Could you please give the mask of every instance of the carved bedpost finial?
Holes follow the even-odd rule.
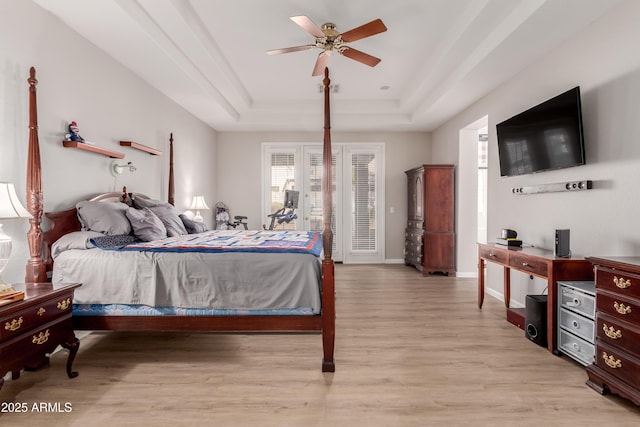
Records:
[[[123,186],[122,190],[122,194],[121,199],[122,203],[127,203],[128,196],[127,194],[127,190],[126,186]]]

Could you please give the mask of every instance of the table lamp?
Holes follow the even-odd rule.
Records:
[[[189,208],[191,210],[196,210],[196,214],[193,219],[195,221],[199,222],[203,222],[203,218],[200,214],[199,210],[209,210],[210,208],[208,207],[204,198],[204,196],[194,196],[194,197],[191,204]]]
[[[27,218],[31,217],[30,213],[26,210],[20,202],[16,194],[14,184],[5,182],[0,182],[0,220],[5,219]],[[12,239],[2,231],[2,224],[0,224],[0,294],[7,292],[14,292],[13,288],[2,279],[1,274],[8,263],[10,257],[12,246]]]

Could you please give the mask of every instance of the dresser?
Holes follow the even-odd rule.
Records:
[[[558,285],[558,311],[557,315],[558,325],[557,334],[558,350],[585,366],[592,364],[595,352],[595,285],[593,281],[560,281]]]
[[[408,210],[407,227],[405,233],[405,264],[416,268],[425,275],[437,273],[448,275],[455,275],[455,233],[454,226],[455,222],[454,199],[454,165],[425,165],[406,171],[408,186]]]
[[[14,289],[25,293],[24,300],[0,306],[0,389],[4,382],[4,377],[7,372],[12,372],[12,379],[18,379],[22,369],[34,370],[47,366],[49,361],[48,355],[60,345],[69,350],[66,369],[67,375],[71,378],[77,376],[77,372],[72,372],[72,364],[79,347],[79,341],[74,334],[72,319],[72,308],[74,289],[80,286],[79,284],[61,285],[53,285],[49,283],[19,284],[13,285]]]
[[[600,393],[610,392],[631,400],[640,406],[640,257],[589,257],[588,260],[594,265],[595,271],[596,295],[596,343],[594,364],[587,368],[588,379],[587,384]]]

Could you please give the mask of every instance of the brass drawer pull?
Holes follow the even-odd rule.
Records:
[[[36,314],[39,316],[43,316],[46,311],[47,310],[42,307],[40,307],[37,312]]]
[[[17,319],[12,319],[11,323],[7,322],[5,324],[5,330],[11,331],[15,331],[19,329],[21,326],[23,322],[23,318],[22,316]]]
[[[616,331],[614,327],[613,326],[609,327],[605,324],[603,324],[603,330],[606,336],[612,339],[618,339],[622,338],[622,334],[620,330]]]
[[[614,369],[620,368],[622,367],[622,363],[619,359],[615,359],[614,355],[609,355],[608,356],[606,352],[602,352],[602,357],[604,361],[607,365],[608,366]]]
[[[490,252],[489,255],[489,257],[497,257],[497,255],[492,252]]]
[[[614,276],[613,281],[618,288],[623,289],[629,288],[631,286],[631,282],[628,278],[626,281],[623,277],[619,278]]]
[[[70,298],[65,299],[67,300],[63,300],[59,302],[58,301],[57,308],[60,310],[65,310],[70,307],[71,302]]]
[[[47,331],[42,332],[37,336],[34,335],[32,338],[32,343],[39,345],[43,344],[47,342],[49,337],[49,329],[45,330]]]
[[[631,311],[631,306],[625,306],[624,304],[616,302],[614,302],[614,307],[615,309],[618,313],[623,315],[630,314],[632,310]]]
[[[528,267],[529,265],[529,263],[525,262],[523,262],[522,265],[524,267]]]

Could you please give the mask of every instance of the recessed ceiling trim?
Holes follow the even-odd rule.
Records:
[[[204,74],[199,69],[184,52],[158,24],[147,10],[137,0],[116,0],[116,2],[149,36],[161,49],[165,51],[168,59],[176,64],[194,82],[214,98],[221,106],[234,120],[238,119],[240,115],[238,111]],[[149,5],[153,5],[152,1]]]

